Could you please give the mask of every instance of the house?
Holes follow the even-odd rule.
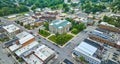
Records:
[[[67,33],[72,26],[72,25],[69,21],[65,20],[54,20],[54,22],[53,20],[51,24],[49,24],[49,29],[51,33],[59,33],[60,34]]]

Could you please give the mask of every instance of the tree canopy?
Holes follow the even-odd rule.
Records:
[[[28,7],[32,7],[32,9],[39,8],[49,7],[58,5],[59,4],[63,4],[64,2],[64,0],[0,0],[0,16],[5,16],[6,15],[18,13],[25,12],[29,11]]]
[[[91,13],[92,11],[92,13],[101,12],[105,9],[106,9],[105,5],[101,4],[91,3],[93,2],[88,2],[83,5],[82,6],[81,8],[83,8],[81,9],[87,13]]]
[[[104,17],[102,21],[107,22],[110,24],[111,24],[117,27],[120,27],[120,21],[119,23],[120,18],[116,18],[105,16]]]
[[[113,12],[120,12],[120,0],[115,0],[110,6]]]

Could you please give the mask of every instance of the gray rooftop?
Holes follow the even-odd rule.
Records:
[[[111,37],[108,35],[94,31],[90,34],[96,36],[109,41],[111,42],[115,42],[115,40]]]

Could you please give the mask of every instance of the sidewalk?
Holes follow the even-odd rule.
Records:
[[[10,51],[9,49],[5,48],[6,51],[11,54],[12,58],[19,64],[21,64],[15,57]]]

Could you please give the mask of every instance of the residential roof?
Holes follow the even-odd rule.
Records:
[[[53,54],[55,53],[55,52],[46,46],[44,45],[40,46],[40,47],[36,49],[35,54],[37,56],[43,61],[44,61]]]
[[[31,43],[26,46],[21,48],[15,52],[16,54],[16,55],[20,56],[27,51],[39,44],[37,41],[35,41]]]
[[[14,32],[18,30],[19,30],[21,29],[13,24],[9,24],[11,25],[3,26],[3,28],[9,33],[10,33]]]
[[[97,48],[83,41],[74,49],[77,51],[79,51],[87,54],[92,55],[97,51]]]
[[[25,32],[22,32],[16,35],[17,38],[19,38],[19,43],[22,44],[34,38],[34,36],[29,33],[24,31]]]
[[[72,24],[68,21],[66,20],[56,20],[52,21],[53,22],[49,25],[52,25],[57,28],[67,26],[65,25]]]

